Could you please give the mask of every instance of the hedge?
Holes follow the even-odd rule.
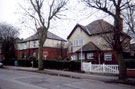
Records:
[[[81,66],[81,62],[79,61],[69,61],[61,60],[51,59],[47,59],[49,60],[44,60],[44,67],[48,69],[56,69],[63,70],[76,71],[80,71]],[[32,62],[33,60],[33,67],[38,67],[38,60],[30,59],[21,59],[15,60],[17,59],[14,59],[6,61],[3,62],[5,66],[6,65],[15,65],[15,61],[17,61],[18,66],[20,66],[31,67],[32,65],[31,61]],[[125,59],[126,63],[126,67],[129,68],[135,68],[135,59]]]
[[[127,69],[128,68],[135,68],[135,59],[131,58],[129,59],[125,59]]]
[[[47,59],[49,60],[44,60],[44,67],[48,69],[56,69],[63,70],[76,71],[80,71],[81,65],[80,61],[69,61],[61,60],[51,59]],[[31,67],[32,65],[31,61],[32,63],[33,61],[33,67],[38,67],[38,60],[26,59],[17,59],[19,60],[12,59],[14,60],[8,60],[8,63],[7,61],[3,63],[6,65],[16,65],[14,64],[16,60],[17,62],[18,66],[20,66]]]

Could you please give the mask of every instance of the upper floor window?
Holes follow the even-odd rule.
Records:
[[[72,48],[70,49],[72,53],[73,51],[73,45],[72,42],[70,47]]]
[[[87,59],[94,59],[94,54],[92,53],[88,53],[87,55]]]
[[[34,49],[36,46],[36,42],[35,40],[33,46],[34,44]]]
[[[107,61],[112,61],[112,53],[104,53],[104,60]]]
[[[83,40],[82,39],[80,40],[74,40],[73,42],[73,46],[79,46],[83,45]]]
[[[83,45],[83,40],[81,40],[83,39],[79,40],[79,45]]]

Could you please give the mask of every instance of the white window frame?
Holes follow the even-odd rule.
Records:
[[[34,53],[31,55],[35,57],[36,56],[36,52],[32,52]]]
[[[82,53],[82,58],[81,57],[81,53],[79,53],[79,57],[80,61],[81,59],[85,59],[85,53]]]
[[[74,46],[78,46],[78,40],[74,40],[73,46],[74,44]]]
[[[83,45],[83,39],[79,40],[74,40],[73,42],[73,46],[78,46]]]
[[[70,57],[72,57],[71,60],[77,60],[77,56],[78,55],[74,54]]]
[[[87,53],[87,59],[94,59],[94,53]]]
[[[79,45],[83,45],[83,39],[80,39],[79,41]]]
[[[36,41],[33,41],[33,46],[35,49],[36,45]]]
[[[112,61],[112,53],[104,53],[104,60],[107,61]]]

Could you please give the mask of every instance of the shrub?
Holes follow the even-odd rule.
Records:
[[[36,60],[36,57],[35,56],[31,56],[27,59],[32,60]]]
[[[129,59],[125,59],[127,69],[128,68],[135,68],[135,59],[131,58]]]
[[[44,65],[45,68],[54,69],[66,70],[75,71],[80,71],[81,65],[80,61],[73,61],[59,60],[45,60]]]
[[[81,65],[80,61],[73,61],[61,60],[51,59],[47,59],[49,60],[44,60],[44,67],[50,69],[66,70],[73,71],[80,71]],[[33,60],[33,65],[34,67],[38,67],[38,60],[32,59],[27,60],[29,59],[18,59],[17,62],[19,67],[20,66],[31,67],[32,65],[31,61],[32,62]],[[14,65],[14,63],[16,60],[16,59],[12,60],[11,60],[6,63],[9,65]]]

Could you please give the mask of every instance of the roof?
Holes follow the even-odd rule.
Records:
[[[61,41],[67,41],[62,38],[48,31],[47,36],[48,39],[60,40]],[[38,33],[35,33],[35,34],[27,38],[20,42],[25,42],[29,41],[38,40]]]
[[[111,24],[107,22],[102,19],[100,19],[95,21],[94,21],[91,23],[85,26],[78,24],[76,25],[67,38],[68,40],[70,38],[73,33],[76,29],[78,27],[80,27],[87,35],[91,36],[92,35],[96,35],[105,33],[109,33],[113,31],[113,25],[111,25]],[[121,35],[124,35],[130,37],[129,35],[124,32],[121,32]]]
[[[130,47],[131,51],[135,50],[135,42],[134,44],[130,44]]]
[[[104,19],[101,19],[94,21],[91,23],[85,26],[78,24],[77,24],[67,38],[68,40],[74,31],[75,31],[77,27],[79,27],[85,32],[87,33],[85,34],[92,35],[102,33],[113,31],[113,26],[109,23],[103,20]]]
[[[90,34],[105,33],[103,32],[113,31],[113,26],[109,23],[103,20],[104,19],[101,19],[94,21],[91,23],[85,26],[85,30],[88,30]]]
[[[82,51],[84,52],[93,51],[100,51],[100,49],[92,42],[90,42],[88,43],[82,47]],[[75,52],[81,52],[81,47],[80,49]]]

